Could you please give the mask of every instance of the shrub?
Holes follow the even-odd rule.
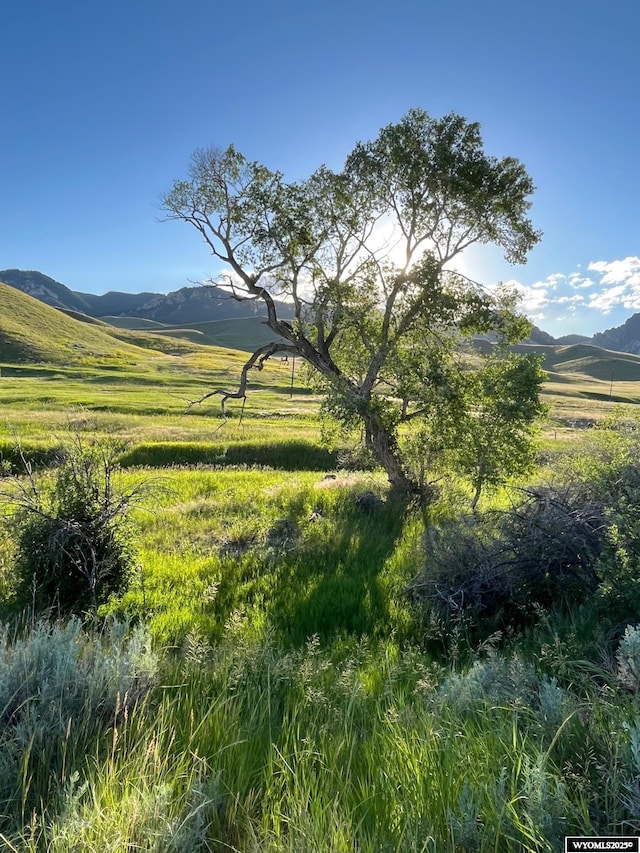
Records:
[[[636,694],[640,691],[640,626],[633,626],[629,625],[626,629],[624,635],[620,641],[616,656],[616,677],[621,684]]]
[[[116,709],[124,710],[123,703],[133,703],[154,681],[159,661],[152,649],[149,632],[141,626],[131,629],[126,621],[110,620],[101,634],[89,634],[85,632],[79,619],[73,616],[67,624],[40,621],[22,638],[14,639],[7,625],[0,625],[0,718],[3,724],[0,728],[0,735],[27,743],[36,736],[44,743],[47,736],[64,736],[70,718],[79,725],[94,718],[112,719]]]
[[[130,533],[127,521],[129,507],[142,493],[141,486],[126,494],[119,491],[114,484],[116,448],[113,444],[82,440],[75,437],[66,443],[57,460],[44,475],[36,477],[26,460],[24,477],[13,479],[11,488],[3,493],[4,502],[14,508],[9,522],[16,541],[15,582],[17,603],[40,612],[55,606],[62,612],[81,612],[90,608],[94,611],[110,594],[122,591],[134,563]]]
[[[467,614],[492,623],[492,628],[525,623],[538,610],[563,602],[576,604],[596,589],[599,581],[596,568],[606,535],[605,508],[594,502],[585,501],[582,492],[570,488],[545,487],[525,492],[522,500],[505,512],[469,516],[426,531],[424,539],[426,567],[408,590],[415,601],[426,601],[441,616]]]
[[[22,637],[15,638],[7,625],[0,625],[0,800],[3,804],[0,816],[0,837],[22,823],[33,810],[54,808],[71,773],[86,772],[87,757],[98,760],[100,736],[110,725],[114,731],[125,724],[135,705],[140,702],[156,682],[159,660],[152,650],[149,632],[142,625],[131,629],[127,622],[109,621],[101,633],[84,631],[78,618],[74,617],[66,623],[39,622]]]
[[[534,704],[538,691],[538,681],[533,667],[517,657],[507,659],[490,650],[486,659],[475,661],[469,670],[463,673],[453,672],[443,681],[438,692],[439,700],[456,708],[458,713],[476,712],[484,703],[497,704],[506,704],[518,701],[530,706]]]
[[[604,506],[608,530],[596,571],[600,579],[597,600],[601,618],[623,628],[625,624],[640,620],[640,553],[637,545],[640,535],[640,433],[637,414],[621,410],[606,420],[584,437],[578,452],[569,455],[559,466],[559,473],[565,482],[571,482],[579,486],[586,499]]]

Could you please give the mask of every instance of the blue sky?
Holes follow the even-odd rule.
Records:
[[[191,151],[200,146],[234,144],[249,157],[283,171],[289,179],[303,178],[323,162],[337,170],[356,141],[368,139],[416,105],[437,116],[454,111],[481,123],[488,153],[514,156],[523,161],[537,186],[531,216],[544,235],[525,266],[509,267],[494,250],[475,251],[464,261],[473,277],[489,285],[501,280],[518,282],[527,314],[552,334],[596,332],[619,324],[640,308],[640,4],[635,0],[529,0],[396,0],[386,3],[351,0],[298,3],[282,0],[219,2],[212,0],[4,0],[1,19],[2,73],[0,80],[0,268],[38,269],[76,290],[99,293],[111,290],[167,292],[215,274],[216,268],[196,233],[180,222],[159,222],[158,197],[186,172]]]

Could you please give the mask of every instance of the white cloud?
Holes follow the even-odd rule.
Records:
[[[619,286],[610,288],[599,293],[593,294],[588,304],[588,307],[597,309],[606,315],[617,305],[624,304],[626,285]]]
[[[617,260],[610,262],[600,261],[592,262],[588,265],[588,269],[595,271],[601,274],[601,284],[618,284],[623,283],[635,285],[640,285],[640,257],[634,256],[629,256],[622,260]]]
[[[558,304],[574,304],[584,302],[584,296],[577,294],[573,296],[563,296],[554,301]]]
[[[549,298],[547,288],[543,286],[541,282],[537,282],[535,285],[527,286],[515,280],[505,281],[505,286],[513,289],[517,292],[519,299],[519,309],[530,318],[537,320],[545,317],[541,310],[545,308],[552,302]]]
[[[555,273],[546,277],[543,282],[538,282],[533,285],[534,287],[545,286],[555,289],[566,280],[567,277],[561,273]]]
[[[533,320],[542,318],[541,310],[545,310],[547,317],[559,321],[563,319],[560,314],[566,312],[573,313],[579,308],[592,309],[606,315],[616,308],[622,308],[634,311],[640,310],[640,257],[629,256],[621,260],[607,261],[592,261],[588,265],[589,276],[578,267],[570,273],[553,273],[542,279],[526,285],[514,280],[507,283],[517,291],[521,297],[520,310]],[[590,290],[588,295],[578,292]]]
[[[578,273],[574,273],[569,276],[568,281],[569,286],[575,289],[583,289],[593,287],[596,283],[593,278],[585,277]]]
[[[630,310],[640,310],[640,257],[634,256],[629,256],[622,260],[590,262],[588,269],[599,274],[599,285],[616,285],[612,287],[607,287],[592,295],[588,306],[599,310],[606,314],[618,305]]]

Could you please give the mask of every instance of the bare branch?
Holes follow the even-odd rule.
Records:
[[[207,393],[197,400],[188,401],[187,411],[196,406],[217,395],[221,395],[221,412],[223,417],[227,419],[226,402],[231,399],[243,399],[243,412],[248,382],[248,374],[251,369],[262,370],[266,361],[277,352],[284,352],[294,355],[300,355],[299,351],[295,346],[277,342],[272,342],[256,350],[244,365],[241,372],[239,386],[236,391],[229,391],[222,389],[216,389]]]

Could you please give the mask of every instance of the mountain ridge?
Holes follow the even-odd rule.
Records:
[[[167,325],[174,325],[215,320],[242,319],[267,315],[256,302],[239,302],[219,287],[207,284],[180,288],[167,294],[144,292],[134,294],[116,291],[109,291],[101,296],[72,290],[65,285],[40,272],[9,269],[0,271],[0,281],[55,308],[76,311],[98,319],[109,316],[138,318],[142,320],[151,320]],[[279,303],[282,317],[292,317],[292,308],[285,303]]]
[[[9,269],[0,271],[0,281],[53,307],[78,312],[97,319],[112,317],[140,320],[143,327],[145,320],[168,326],[188,325],[203,322],[266,317],[261,304],[252,301],[238,302],[213,283],[180,288],[167,294],[151,292],[129,293],[111,290],[101,295],[72,290],[65,285],[40,272]],[[635,313],[620,326],[589,336],[570,334],[555,338],[535,325],[528,340],[532,344],[553,345],[592,344],[603,349],[640,355],[640,313]],[[290,305],[281,301],[278,305],[281,316],[289,320],[293,313]]]

